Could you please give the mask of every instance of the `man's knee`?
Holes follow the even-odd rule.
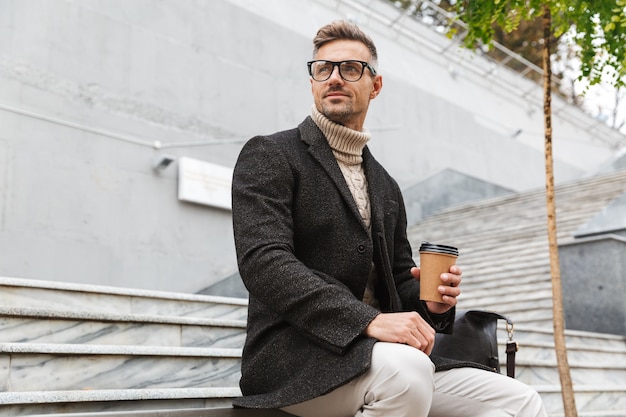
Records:
[[[434,365],[430,359],[425,353],[407,345],[392,343],[379,342],[374,345],[372,364],[372,369],[385,368],[387,372],[391,372],[401,377],[405,376],[412,379],[415,378],[421,381],[428,380],[434,385],[433,377],[435,369]]]
[[[370,392],[377,393],[376,400],[381,400],[381,396],[398,401],[401,397],[403,403],[410,407],[424,408],[427,412],[430,406],[434,389],[434,366],[427,355],[416,349],[406,345],[387,343],[375,343],[371,369],[376,375],[377,387]]]
[[[520,411],[520,415],[529,416],[537,416],[542,417],[547,415],[544,406],[543,401],[541,397],[537,391],[530,387],[527,386],[526,399]]]

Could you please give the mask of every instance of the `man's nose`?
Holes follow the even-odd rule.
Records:
[[[340,73],[339,66],[338,65],[334,65],[332,70],[331,72],[331,76],[329,77],[329,81],[339,82],[343,82],[343,78],[342,78]]]

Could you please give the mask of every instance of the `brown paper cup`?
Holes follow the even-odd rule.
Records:
[[[451,266],[456,263],[457,256],[451,254],[437,253],[424,251],[420,251],[420,300],[433,301],[443,303],[442,297],[437,288],[444,283],[440,279],[441,274],[445,272],[449,272]]]

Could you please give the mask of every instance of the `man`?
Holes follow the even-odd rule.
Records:
[[[234,406],[254,408],[280,408],[295,415],[317,417],[368,416],[474,416],[545,416],[538,394],[519,382],[496,373],[464,366],[435,373],[435,366],[444,360],[428,356],[433,348],[435,331],[451,332],[462,270],[454,265],[442,278],[443,303],[419,301],[419,269],[415,267],[406,233],[406,216],[400,188],[366,148],[370,135],[363,127],[369,104],[382,90],[382,78],[377,72],[376,45],[357,26],[339,20],[320,29],[314,40],[314,60],[308,63],[314,102],[312,113],[296,129],[253,138],[242,148],[233,177],[233,220],[239,270],[250,295],[247,336],[242,359],[241,398],[235,399]]]

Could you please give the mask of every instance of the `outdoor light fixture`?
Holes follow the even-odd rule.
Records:
[[[155,172],[159,173],[165,170],[170,164],[176,160],[175,156],[169,155],[158,155],[153,161],[152,167]]]

